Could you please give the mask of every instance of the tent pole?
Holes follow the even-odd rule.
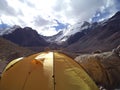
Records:
[[[53,79],[53,83],[54,85],[53,90],[55,90],[55,83],[56,85],[55,78],[55,59],[54,50],[53,53],[53,77],[52,75]]]

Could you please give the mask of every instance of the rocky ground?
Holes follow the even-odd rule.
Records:
[[[75,58],[75,59],[85,70],[97,84],[98,86],[102,86],[106,88],[108,89],[106,90],[112,90],[116,88],[120,88],[120,76],[119,78],[120,72],[120,47],[119,45],[116,49],[112,49],[114,50],[110,52],[102,52],[104,53],[99,52],[91,54],[87,54],[81,55]]]

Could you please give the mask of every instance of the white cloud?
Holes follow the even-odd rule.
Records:
[[[11,15],[12,16],[17,15],[18,11],[17,13],[14,8],[10,6],[9,5],[7,1],[5,0],[0,0],[0,15],[4,15],[3,14],[7,15]],[[20,13],[19,12],[19,14],[20,14]]]
[[[103,1],[101,0],[70,0],[67,2],[64,1],[66,0],[60,0],[56,3],[56,7],[54,7],[57,13],[62,14],[66,16],[65,19],[66,17],[66,21],[70,22],[68,20],[74,19],[74,22],[78,21],[82,21],[87,20],[92,17],[95,13],[95,12],[103,3]]]
[[[35,19],[33,21],[34,25],[37,26],[44,26],[49,24],[49,20],[46,20],[40,16],[39,16],[35,17]]]
[[[39,31],[38,32],[44,35],[49,36],[54,35],[58,33],[59,32],[54,29],[56,28],[51,28],[48,26],[47,26],[43,28]]]
[[[107,18],[109,16],[112,15],[117,11],[119,6],[118,2],[120,1],[116,0],[11,0],[0,0],[0,16],[5,23],[12,25],[16,24],[18,25],[25,26],[29,26],[37,30],[38,30],[38,32],[42,34],[47,35],[48,33],[52,35],[58,32],[51,26],[58,25],[54,20],[58,20],[60,22],[64,24],[69,23],[69,24],[73,24],[79,21],[83,21],[87,20],[87,21],[91,18],[96,14],[96,11],[99,11],[103,14],[97,14],[98,16],[96,17],[102,17],[99,15],[104,15],[105,13]],[[100,19],[102,20],[104,18],[106,17],[104,17]],[[116,5],[116,1],[117,3],[117,8]]]
[[[114,15],[116,12],[120,10],[120,6],[118,5],[120,5],[120,1],[118,0],[108,0],[104,1],[104,4],[97,10],[95,15],[94,16],[92,21],[104,21],[102,20],[107,19]]]

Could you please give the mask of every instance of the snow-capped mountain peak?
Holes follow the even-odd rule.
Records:
[[[78,32],[80,32],[84,30],[89,28],[90,27],[90,23],[85,21],[83,22],[79,22],[73,25],[69,28],[65,30],[63,30],[63,34],[59,37],[55,39],[57,40],[54,40],[58,43],[61,43],[65,41],[71,36]]]
[[[72,35],[78,32],[82,32],[81,31],[88,28],[90,24],[88,22],[84,21],[85,22],[79,22],[70,27],[68,31],[67,29],[65,33],[64,31],[64,36],[67,36]]]

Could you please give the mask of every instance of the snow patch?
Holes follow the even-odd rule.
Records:
[[[4,28],[0,28],[0,36],[12,33],[14,31],[18,28],[22,28],[20,26],[16,25],[13,26],[13,27],[2,29]]]

